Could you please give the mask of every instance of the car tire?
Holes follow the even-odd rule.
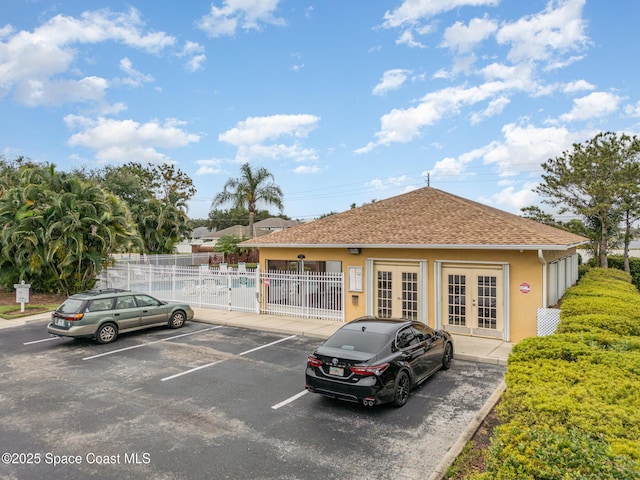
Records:
[[[118,334],[117,326],[112,323],[105,323],[100,326],[96,332],[96,341],[101,344],[105,344],[113,342],[116,338]]]
[[[398,373],[395,383],[393,405],[396,407],[401,407],[405,405],[408,399],[411,383],[409,375],[406,371],[402,370],[402,371]]]
[[[180,328],[185,324],[186,318],[186,314],[182,311],[178,310],[172,314],[170,319],[169,322],[169,327],[175,329]]]
[[[453,358],[453,347],[451,343],[449,342],[450,343],[446,343],[444,350],[442,362],[442,370],[448,370],[451,366]]]

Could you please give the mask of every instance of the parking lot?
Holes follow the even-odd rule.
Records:
[[[402,409],[385,406],[369,408],[304,392],[305,359],[322,340],[194,322],[177,331],[162,328],[122,335],[114,344],[99,345],[92,341],[48,337],[45,321],[0,330],[0,413],[3,425],[0,435],[0,478],[18,479],[47,478],[148,478],[174,480],[199,478],[232,479],[426,479],[503,379],[504,366],[456,360],[449,371],[441,371],[416,390]]]

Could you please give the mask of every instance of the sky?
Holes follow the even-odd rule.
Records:
[[[534,191],[541,180],[542,164],[605,131],[636,135],[640,130],[640,86],[637,63],[640,47],[634,36],[640,1],[608,2],[589,0],[175,0],[4,0],[0,14],[0,155],[9,160],[22,156],[56,165],[59,170],[93,169],[133,162],[175,165],[192,179],[197,192],[189,203],[189,218],[207,218],[214,197],[230,178],[239,178],[241,164],[267,168],[284,194],[284,215],[304,221],[396,195],[427,185],[516,214],[525,206],[536,205],[550,212]]]

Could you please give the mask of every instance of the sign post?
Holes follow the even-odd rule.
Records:
[[[14,284],[14,288],[16,289],[16,303],[21,303],[21,312],[23,313],[25,310],[25,303],[29,303],[30,284],[26,284],[23,279],[20,284]]]

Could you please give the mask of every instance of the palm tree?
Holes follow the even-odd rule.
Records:
[[[284,205],[282,204],[283,194],[280,188],[273,183],[274,177],[268,170],[262,167],[252,170],[249,164],[246,163],[241,166],[242,177],[229,179],[223,187],[223,191],[217,194],[212,203],[212,209],[228,202],[233,202],[235,208],[246,208],[249,213],[249,232],[253,238],[253,226],[256,207],[259,202],[276,206],[281,213]]]
[[[54,166],[21,165],[12,175],[5,177],[0,194],[0,282],[6,286],[27,279],[37,291],[70,293],[92,287],[96,276],[108,254],[132,243],[140,242],[125,202],[93,183],[84,181],[76,177],[56,172]]]

